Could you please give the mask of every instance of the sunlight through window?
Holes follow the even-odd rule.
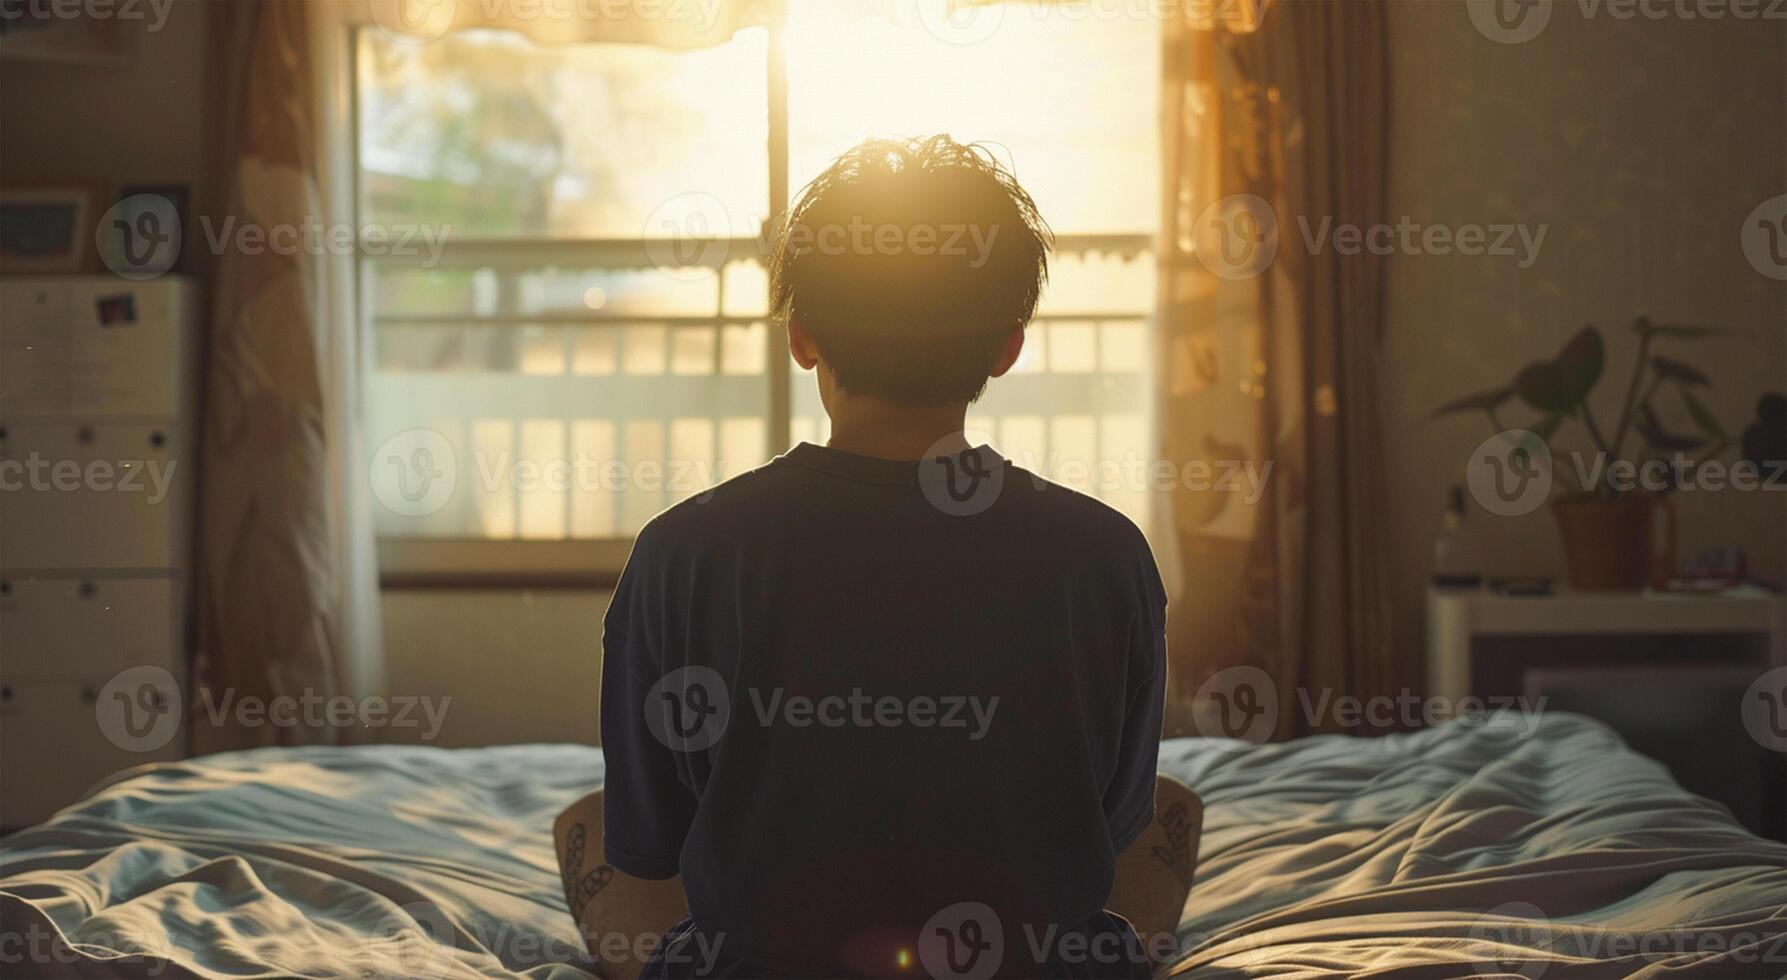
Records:
[[[716,48],[678,52],[617,43],[542,47],[507,32],[469,31],[426,45],[397,44],[377,30],[359,36],[360,187],[365,220],[453,228],[438,266],[398,257],[367,258],[375,370],[368,388],[369,445],[417,428],[441,432],[455,449],[458,485],[466,489],[433,515],[380,514],[382,536],[546,540],[629,537],[659,509],[764,461],[779,444],[828,436],[812,379],[770,359],[766,278],[755,247],[769,204],[769,46],[764,28],[751,28]],[[1158,25],[1146,18],[1070,18],[1029,4],[1006,7],[997,32],[968,45],[937,37],[907,4],[894,15],[868,0],[793,0],[787,38],[790,195],[840,152],[869,136],[945,134],[982,143],[1014,169],[1060,238],[1049,287],[1020,365],[972,410],[990,440],[1020,463],[1098,494],[1142,521],[1147,497],[1076,473],[1147,449],[1147,326],[1154,290],[1149,241],[1156,224]],[[644,260],[667,206],[713,211],[712,233],[734,243],[716,266],[663,271]],[[793,371],[791,415],[771,418],[771,369]]]

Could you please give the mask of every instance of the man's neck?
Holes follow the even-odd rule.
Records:
[[[969,447],[962,433],[967,408],[966,403],[933,407],[915,407],[867,397],[845,396],[830,407],[832,433],[827,445],[831,448],[864,456],[901,461],[919,461],[930,451],[955,452]]]

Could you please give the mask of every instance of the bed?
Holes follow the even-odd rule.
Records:
[[[1720,806],[1681,791],[1660,766],[1627,750],[1609,729],[1579,716],[1548,714],[1538,719],[1464,723],[1370,740],[1330,735],[1266,747],[1206,738],[1165,742],[1160,768],[1194,785],[1208,804],[1196,883],[1180,929],[1181,953],[1163,972],[1189,977],[1779,977],[1787,973],[1787,847],[1742,831]],[[123,773],[50,821],[0,842],[0,904],[9,976],[23,952],[35,973],[272,976],[586,977],[594,971],[564,905],[548,830],[554,814],[602,779],[599,749],[549,745],[460,750],[400,746],[266,749],[212,756]]]

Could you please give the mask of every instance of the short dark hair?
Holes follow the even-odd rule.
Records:
[[[979,398],[1010,332],[1030,322],[1046,279],[1052,235],[1029,195],[987,149],[939,135],[911,140],[872,139],[846,152],[805,188],[783,226],[770,261],[771,313],[781,322],[798,319],[846,391],[905,404],[932,406]]]

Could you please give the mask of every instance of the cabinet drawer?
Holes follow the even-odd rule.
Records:
[[[33,413],[54,414],[73,410],[68,387],[69,339],[57,328],[69,320],[73,293],[68,289],[48,284],[29,282],[0,282],[0,415]]]
[[[153,423],[88,424],[77,420],[4,422],[4,438],[0,438],[0,568],[155,568],[183,566],[187,489],[192,476],[183,453],[184,433],[172,425]]]
[[[5,652],[0,675],[14,682],[76,677],[107,677],[140,663],[159,665],[171,670],[182,661],[179,623],[183,622],[182,589],[176,579],[60,578],[14,578],[0,570],[0,646]]]
[[[182,737],[176,721],[157,720],[170,711],[177,714],[178,694],[149,692],[164,699],[158,712],[133,708],[134,718],[123,714],[126,704],[114,701],[111,718],[102,727],[99,708],[106,695],[143,693],[106,689],[104,679],[81,683],[40,684],[0,682],[0,765],[0,783],[6,790],[0,797],[0,826],[10,829],[41,822],[55,811],[78,800],[93,784],[117,771],[150,762],[178,759]],[[107,735],[107,729],[125,734],[128,748]],[[131,732],[143,736],[131,742]]]
[[[185,365],[189,343],[185,323],[190,313],[190,286],[178,279],[136,283],[104,277],[59,280],[25,280],[0,284],[0,378],[8,383],[0,391],[0,411],[16,415],[181,415]]]

